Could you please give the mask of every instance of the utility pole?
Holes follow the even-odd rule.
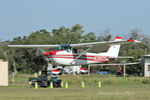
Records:
[[[126,61],[122,61],[123,67],[123,73],[124,71],[123,75],[125,78],[126,72],[126,63],[125,65]]]
[[[88,74],[90,77],[90,65],[88,65]]]

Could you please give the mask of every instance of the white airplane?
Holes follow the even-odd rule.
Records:
[[[65,66],[67,67],[63,68],[64,74],[71,74],[75,75],[82,74],[88,74],[89,70],[85,68],[80,65],[75,65],[77,66]]]
[[[44,52],[44,56],[47,57],[50,62],[54,65],[70,66],[83,65],[100,63],[104,62],[108,62],[109,60],[109,58],[117,58],[119,53],[120,48],[120,44],[131,43],[131,42],[135,42],[139,43],[140,41],[130,39],[126,40],[122,40],[122,37],[116,36],[118,37],[115,37],[114,41],[102,42],[97,42],[85,43],[73,44],[55,45],[8,45],[8,47],[20,47],[35,48],[33,47],[40,48],[46,47],[49,48],[57,48],[57,50],[52,51]],[[110,46],[107,52],[97,53],[93,53],[87,51],[91,50],[94,47],[107,45],[108,43]],[[78,52],[79,48],[87,48],[86,50],[82,52]]]

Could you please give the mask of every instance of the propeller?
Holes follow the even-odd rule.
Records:
[[[37,48],[36,56],[43,58],[45,61],[49,63],[49,60],[47,56],[45,56],[46,51],[42,50],[44,49]],[[40,50],[41,53],[39,53]]]
[[[36,56],[40,56],[45,54],[47,52],[39,48],[37,48],[36,55]],[[41,51],[40,55],[39,52],[39,51]]]

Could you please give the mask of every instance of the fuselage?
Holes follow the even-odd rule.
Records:
[[[120,48],[120,44],[112,44],[107,51],[108,52],[97,53],[93,53],[87,52],[88,50],[92,48],[91,46],[91,48],[89,47],[86,51],[80,52],[78,52],[78,49],[74,48],[73,48],[69,45],[60,45],[57,50],[53,51],[46,52],[44,55],[48,57],[51,62],[56,64],[59,65],[84,65],[96,63],[108,62],[109,61],[109,57],[118,57],[119,52]],[[114,40],[115,41],[121,41],[122,38],[117,36]]]
[[[109,61],[109,57],[102,54],[99,54],[87,52],[82,54],[83,53],[74,53],[70,51],[71,52],[64,50],[58,50],[54,51],[50,51],[45,53],[45,56],[47,56],[51,62],[52,62],[59,65],[83,65],[95,63],[107,62]]]

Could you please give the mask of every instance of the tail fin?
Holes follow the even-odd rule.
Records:
[[[120,45],[118,44],[115,44],[111,45],[107,51],[108,52],[100,53],[100,55],[112,57],[118,57],[119,52],[120,48]],[[118,41],[122,40],[122,37],[116,36],[118,37],[115,37],[114,41]]]

